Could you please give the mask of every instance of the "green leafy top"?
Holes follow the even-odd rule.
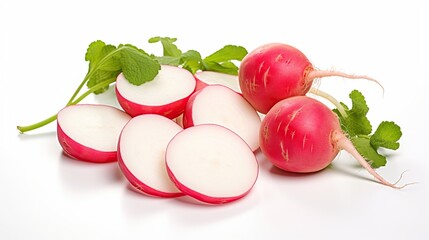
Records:
[[[333,110],[338,116],[341,124],[342,129],[348,136],[360,154],[375,168],[385,166],[387,161],[385,156],[378,152],[379,148],[384,148],[393,150],[397,150],[400,145],[398,142],[402,135],[400,127],[392,121],[382,121],[373,134],[372,134],[372,126],[366,115],[367,115],[369,109],[362,93],[354,89],[349,95],[349,96],[352,101],[352,107],[350,110],[345,103],[341,103],[346,113],[346,116],[341,115],[337,108]]]
[[[202,58],[200,53],[195,50],[189,50],[183,53],[175,44],[176,38],[160,37],[154,37],[149,39],[149,43],[161,42],[163,49],[163,56],[156,56],[155,59],[161,64],[166,64],[170,65],[181,66],[193,73],[197,72],[199,70],[213,71],[237,75],[238,73],[238,68],[233,61],[241,61],[248,52],[243,46],[227,45],[217,51],[206,57]]]
[[[89,64],[88,71],[84,78],[66,104],[67,105],[77,104],[91,93],[99,94],[105,92],[111,84],[115,82],[118,75],[122,72],[127,80],[132,84],[136,85],[140,85],[152,80],[157,76],[162,64],[180,66],[194,73],[199,70],[208,70],[238,75],[238,68],[233,62],[234,60],[241,61],[247,53],[246,49],[240,46],[227,45],[221,49],[203,59],[200,53],[194,50],[183,52],[175,45],[177,38],[161,37],[154,37],[149,39],[149,43],[161,42],[163,49],[163,56],[150,55],[144,51],[130,44],[121,44],[117,46],[107,44],[100,40],[90,43],[85,55],[85,59]],[[39,122],[25,126],[17,126],[17,129],[22,132],[30,131],[46,125],[54,121],[57,117],[55,113],[53,116]],[[82,89],[85,85],[88,87],[87,91],[79,95]]]
[[[113,82],[121,71],[127,80],[134,85],[140,85],[155,78],[155,77],[160,69],[160,64],[142,50],[130,44],[122,44],[117,47],[111,45],[107,45],[102,41],[98,40],[91,43],[88,48],[84,59],[89,62],[89,70],[86,78],[88,88],[94,87],[94,86],[103,82]],[[104,92],[108,89],[109,85],[108,85],[95,91],[96,94]]]

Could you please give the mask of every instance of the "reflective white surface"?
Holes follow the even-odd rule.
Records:
[[[0,82],[1,86],[0,139],[0,239],[150,239],[428,239],[429,201],[427,146],[428,138],[428,52],[429,7],[427,1],[388,2],[360,1],[353,3],[341,1],[273,1],[251,2],[217,1],[212,3],[201,1],[118,1],[64,2],[43,0],[39,1],[8,1],[0,4]],[[402,127],[403,135],[399,151],[389,154],[389,164],[377,171],[390,181],[395,181],[403,171],[407,170],[402,182],[420,182],[401,190],[394,190],[376,183],[345,151],[326,169],[314,174],[288,174],[275,169],[259,153],[260,173],[257,183],[248,196],[236,202],[220,206],[205,206],[185,197],[177,199],[162,199],[145,196],[131,190],[116,164],[93,164],[73,160],[65,156],[56,140],[55,123],[28,134],[19,134],[15,128],[19,124],[30,124],[56,113],[66,102],[87,72],[84,54],[89,43],[97,39],[113,44],[130,43],[143,48],[149,52],[161,53],[161,46],[147,44],[147,39],[156,35],[178,37],[177,45],[184,50],[197,49],[205,56],[227,44],[243,45],[249,50],[269,42],[282,42],[291,44],[303,51],[318,69],[334,69],[357,74],[367,74],[379,80],[385,88],[384,96],[378,86],[370,82],[337,78],[321,79],[317,86],[348,104],[348,93],[353,89],[362,90],[370,107],[369,117],[375,126],[382,120],[393,120]],[[113,90],[103,95],[88,97],[84,102],[116,103]]]

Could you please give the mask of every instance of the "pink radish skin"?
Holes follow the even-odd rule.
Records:
[[[190,97],[185,109],[183,116],[183,126],[186,128],[196,125],[205,124],[217,124],[228,128],[239,135],[250,147],[254,151],[259,148],[259,142],[258,138],[261,119],[256,111],[240,94],[225,86],[219,85],[209,85],[195,93]]]
[[[192,74],[188,71],[179,67],[162,65],[160,71],[156,77],[151,81],[138,86],[133,85],[127,81],[122,73],[118,75],[116,83],[116,95],[119,103],[126,112],[133,117],[142,114],[156,114],[164,116],[171,119],[175,118],[182,114],[185,106],[188,99],[195,89],[196,81]]]
[[[143,193],[157,197],[170,198],[179,197],[184,195],[181,191],[177,189],[169,177],[165,165],[165,150],[170,140],[183,129],[177,125],[174,121],[162,116],[153,114],[146,114],[135,117],[128,122],[123,129],[120,136],[118,146],[118,163],[122,172],[132,186],[136,189]]]
[[[184,130],[177,134],[169,143],[166,152],[166,165],[169,176],[179,189],[186,194],[200,201],[211,204],[221,204],[235,201],[247,195],[253,187],[257,179],[259,167],[255,156],[247,144],[236,134],[227,128],[213,124],[203,124],[197,126],[191,127]]]
[[[72,158],[88,162],[101,163],[113,162],[117,160],[117,142],[119,138],[120,132],[125,124],[132,118],[122,111],[113,107],[104,105],[80,104],[66,107],[58,112],[57,129],[57,138],[65,154]],[[103,147],[99,144],[104,142]]]
[[[292,46],[280,43],[271,43],[260,47],[251,52],[245,57],[241,63],[239,71],[239,83],[243,95],[254,107],[258,111],[265,114],[269,111],[272,106],[281,100],[294,96],[304,96],[310,89],[314,79],[329,76],[339,76],[352,79],[361,78],[373,81],[375,80],[366,76],[356,75],[351,75],[335,71],[330,71],[316,70],[306,56],[300,51]]]
[[[281,101],[273,106],[273,107],[267,114],[262,122],[260,130],[260,144],[261,150],[269,161],[279,168],[291,172],[304,173],[315,172],[323,169],[331,163],[337,155],[340,150],[345,150],[351,154],[364,168],[382,184],[395,188],[401,188],[387,181],[378,174],[357,151],[350,140],[343,134],[337,116],[328,108],[322,103],[314,99],[304,96],[296,96]]]

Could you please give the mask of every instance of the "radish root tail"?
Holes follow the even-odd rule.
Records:
[[[376,179],[382,184],[391,187],[395,189],[401,189],[413,183],[410,183],[400,186],[395,185],[402,179],[402,175],[406,172],[405,171],[401,174],[400,178],[394,183],[392,183],[386,180],[375,171],[370,165],[359,153],[356,149],[351,141],[342,133],[338,131],[336,131],[333,135],[333,140],[337,145],[337,147],[346,151],[352,155],[360,164],[363,167]]]
[[[307,74],[307,80],[310,81],[319,78],[326,77],[330,77],[335,76],[347,78],[352,79],[365,79],[374,82],[380,86],[382,88],[383,94],[384,96],[384,88],[381,84],[380,82],[379,82],[375,79],[365,75],[359,75],[349,74],[337,71],[331,70],[313,70]]]

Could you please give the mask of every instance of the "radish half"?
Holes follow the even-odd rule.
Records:
[[[135,116],[143,114],[156,114],[165,116],[172,119],[180,115],[183,111],[189,97],[194,91],[196,84],[196,80],[190,72],[181,68],[173,66],[162,65],[158,74],[154,79],[139,86],[133,85],[126,79],[122,73],[118,75],[116,82],[116,95],[119,103],[126,112],[132,116]]]
[[[121,170],[132,186],[141,191],[148,194],[161,197],[176,197],[184,195],[174,184],[168,176],[165,164],[165,151],[170,140],[183,129],[170,119],[159,115],[151,114],[146,114],[135,117],[128,122],[121,133],[118,148],[118,162]]]
[[[196,91],[197,91],[209,85],[218,84],[228,87],[233,90],[239,93],[241,93],[238,76],[234,75],[216,72],[210,71],[202,71],[194,74],[195,77],[197,81]]]
[[[210,85],[191,95],[187,104],[183,117],[183,125],[185,128],[196,125],[203,124],[217,124],[228,128],[243,138],[253,151],[259,148],[259,128],[261,123],[261,119],[255,109],[238,93],[222,85]]]
[[[212,124],[204,124],[185,129],[176,135],[168,145],[166,152],[166,160],[167,170],[170,177],[179,189],[190,196],[203,202],[214,204],[220,204],[230,202],[242,198],[253,188],[258,176],[258,164],[255,156],[247,144],[236,134],[230,130],[221,126]]]
[[[58,140],[66,155],[80,160],[99,163],[108,162],[112,162],[117,160],[117,145],[121,130],[131,118],[128,114],[114,107],[103,105],[81,104],[64,107],[57,115],[57,134]]]

